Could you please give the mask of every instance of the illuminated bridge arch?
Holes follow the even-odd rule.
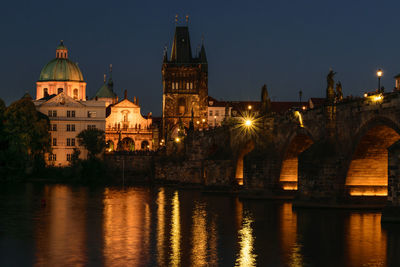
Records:
[[[388,174],[388,153],[387,148],[400,139],[400,129],[396,123],[389,119],[384,117],[378,117],[369,121],[362,126],[359,131],[354,137],[353,147],[350,152],[349,161],[345,179],[345,185],[346,193],[352,196],[387,196]]]
[[[300,153],[301,153],[311,146],[314,142],[312,137],[308,130],[304,128],[299,128],[296,132],[291,135],[283,150],[284,152],[282,160],[280,173],[279,176],[279,181],[280,187],[284,190],[297,190],[298,184],[298,157]]]

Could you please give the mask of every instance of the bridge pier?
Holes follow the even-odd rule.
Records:
[[[343,179],[341,179],[342,168],[344,165],[344,158],[338,153],[334,144],[326,142],[313,143],[309,148],[299,155],[298,168],[298,188],[296,197],[293,204],[294,207],[337,207],[343,204],[344,192],[344,184]]]
[[[381,223],[400,223],[400,141],[398,141],[388,148],[388,201],[386,206],[383,211],[381,219]]]

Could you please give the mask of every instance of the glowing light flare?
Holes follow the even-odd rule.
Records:
[[[375,102],[377,102],[383,100],[383,95],[381,94],[377,94],[379,95],[375,95],[371,96],[372,100]]]
[[[251,127],[253,123],[251,119],[247,119],[245,122],[245,126],[250,127]]]
[[[248,107],[248,110],[251,110],[252,108],[252,106],[250,104]]]
[[[384,72],[380,69],[378,69],[377,73],[376,73],[379,78],[382,77],[383,73]]]
[[[176,143],[179,143],[181,141],[179,137],[176,137],[175,140]]]

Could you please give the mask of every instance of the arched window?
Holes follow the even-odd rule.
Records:
[[[178,115],[182,115],[185,114],[186,108],[186,102],[184,98],[179,98],[178,101]]]
[[[73,92],[73,97],[74,99],[78,99],[78,89],[74,89]]]
[[[190,85],[190,89],[193,89],[193,83],[191,81]]]
[[[58,88],[57,93],[57,94],[61,94],[59,93],[63,92],[63,88]]]
[[[47,97],[49,95],[48,92],[48,88],[44,88],[43,91],[43,97]]]
[[[188,82],[186,84],[186,89],[189,90],[190,88],[190,86]]]
[[[173,91],[175,88],[175,83],[173,81],[172,86]]]

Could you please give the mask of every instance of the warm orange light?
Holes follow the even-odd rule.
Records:
[[[387,196],[387,189],[383,188],[370,188],[368,189],[360,187],[353,187],[355,188],[351,188],[349,193],[350,193],[351,196]]]
[[[364,93],[364,97],[367,97],[369,95],[366,93]]]
[[[200,121],[197,121],[196,124],[200,124]]]
[[[175,140],[175,142],[179,143],[180,142],[180,138],[178,137],[176,137]]]
[[[306,106],[302,106],[302,109],[305,110],[306,110]]]
[[[378,77],[382,77],[383,73],[384,72],[380,69],[378,69],[377,74]]]
[[[283,185],[282,188],[283,190],[288,191],[296,190],[298,189],[297,184],[292,185],[288,184],[289,185]]]
[[[245,126],[250,127],[252,126],[252,120],[248,119],[245,121]]]
[[[383,95],[381,94],[377,95],[374,95],[372,98],[373,101],[377,102],[382,100],[383,99]]]
[[[202,119],[203,124],[205,121],[205,119]]]
[[[251,104],[250,106],[249,104],[248,109],[251,110],[252,108]]]

